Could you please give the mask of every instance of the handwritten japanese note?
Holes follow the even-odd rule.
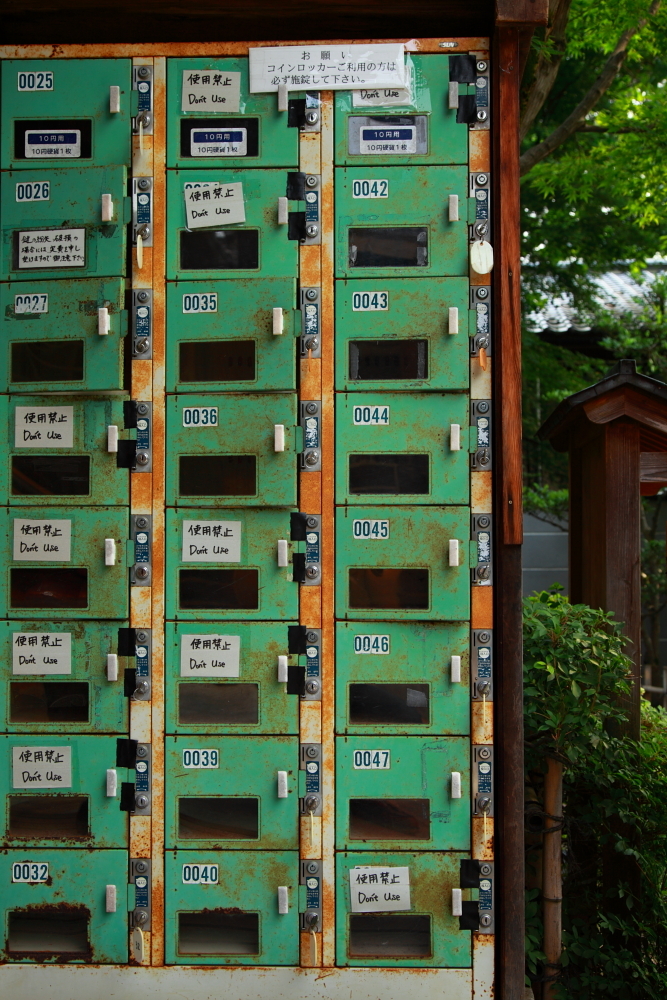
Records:
[[[240,562],[241,531],[242,521],[183,520],[182,558],[183,562]]]
[[[73,448],[73,406],[68,406],[15,406],[15,448]]]
[[[213,69],[207,70],[185,69],[182,76],[182,112],[226,113],[239,111],[241,72],[225,72]]]
[[[57,519],[53,520],[21,519],[13,520],[13,559],[19,561],[71,561],[71,520]]]
[[[188,229],[222,226],[228,224],[245,222],[245,212],[242,183],[223,184],[211,182],[194,183],[188,182],[184,187],[186,214],[186,225]]]
[[[182,634],[181,639],[181,675],[194,678],[205,677],[238,677],[240,660],[240,636],[215,634]]]
[[[18,233],[18,269],[69,267],[84,267],[86,263],[85,256],[85,229],[40,230],[22,231]]]
[[[13,746],[12,751],[13,788],[72,788],[71,747],[63,746],[58,747],[36,746]]]
[[[286,46],[249,48],[250,93],[275,92],[280,85],[286,85],[289,90],[343,90],[376,88],[405,87],[407,82],[404,47],[401,43],[370,45],[361,44]]]
[[[12,674],[19,675],[71,674],[71,633],[59,632],[20,632],[12,634]]]
[[[349,870],[351,912],[376,912],[406,910],[411,910],[409,867],[358,867]]]

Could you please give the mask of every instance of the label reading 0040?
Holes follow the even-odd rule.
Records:
[[[182,882],[185,884],[218,884],[219,876],[219,869],[217,865],[205,864],[192,864],[184,864],[182,868]]]

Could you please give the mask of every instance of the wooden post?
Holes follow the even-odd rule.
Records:
[[[561,831],[563,804],[563,764],[550,756],[547,765],[547,771],[544,781],[544,810],[545,814],[543,842],[543,868],[542,889],[544,934],[543,947],[546,958],[545,973],[547,977],[558,976],[562,949],[562,835]],[[550,978],[544,983],[543,1000],[553,1000],[556,994],[555,988],[556,980]]]

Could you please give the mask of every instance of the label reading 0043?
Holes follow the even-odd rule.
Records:
[[[354,292],[352,298],[352,311],[386,311],[389,307],[388,303],[389,299],[388,292],[384,291],[378,292]]]

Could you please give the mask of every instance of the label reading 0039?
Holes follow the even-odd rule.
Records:
[[[215,769],[219,768],[219,755],[217,750],[213,749],[183,749],[182,754],[183,767],[191,769]]]
[[[353,522],[353,537],[356,539],[384,540],[389,538],[389,520],[361,519],[355,519]]]
[[[182,411],[182,425],[185,427],[198,427],[217,426],[218,422],[218,407],[184,407]]]
[[[379,406],[355,406],[353,409],[353,421],[354,425],[388,426],[390,422],[390,406]]]
[[[17,80],[18,92],[51,91],[54,89],[54,76],[52,71],[41,71],[39,72],[19,72]]]
[[[11,881],[14,883],[33,883],[46,882],[49,878],[49,864],[42,862],[39,863],[28,861],[12,863],[12,876]]]
[[[353,756],[353,765],[354,769],[390,769],[391,765],[390,760],[390,750],[355,750]]]
[[[352,311],[386,311],[389,307],[388,303],[389,297],[386,291],[378,292],[355,292],[352,297]]]
[[[360,180],[358,179],[353,181],[352,190],[352,195],[353,199],[364,199],[387,198],[389,193],[388,179],[366,179]]]
[[[217,293],[212,292],[210,293],[200,293],[184,294],[182,301],[182,309],[183,313],[208,313],[217,312],[218,302],[218,298]]]
[[[185,884],[218,884],[219,876],[219,869],[217,865],[205,864],[191,864],[182,865],[182,882]]]

